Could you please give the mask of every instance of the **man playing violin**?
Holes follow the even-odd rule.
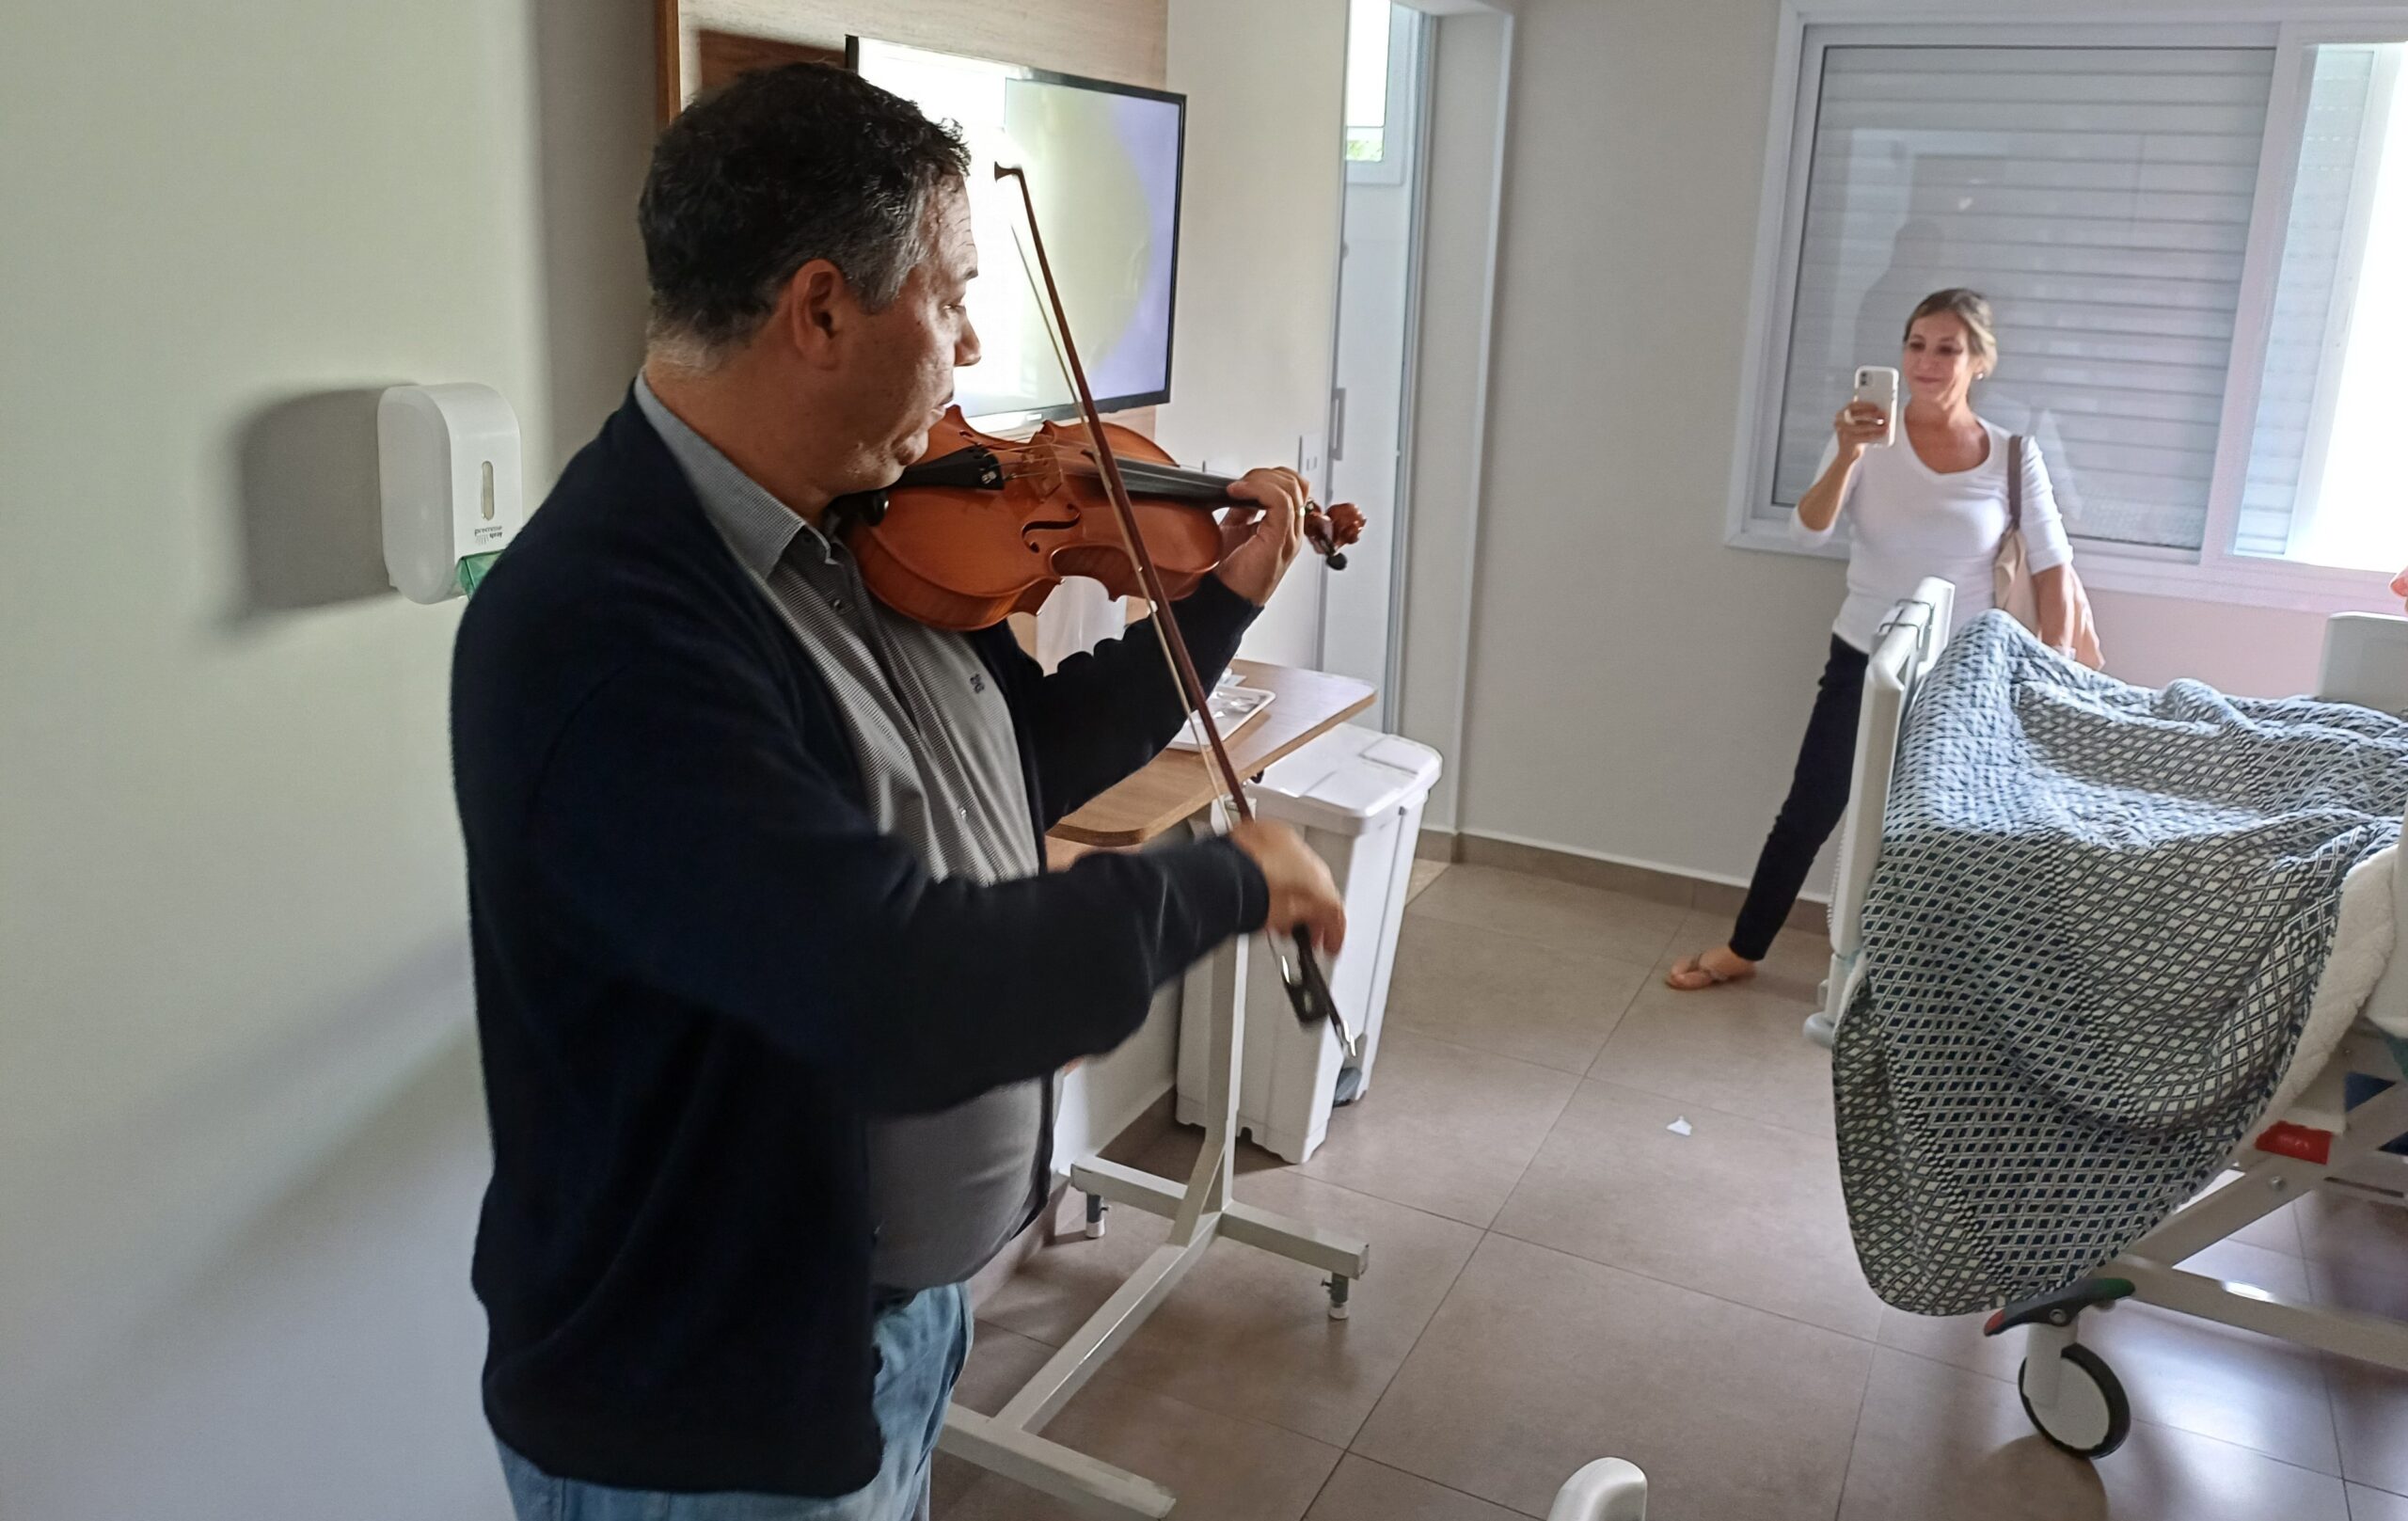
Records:
[[[824,514],[832,499],[888,486],[917,456],[977,344],[962,305],[974,262],[959,137],[849,73],[800,65],[750,75],[694,103],[658,140],[639,211],[654,300],[647,357],[627,401],[580,453],[476,594],[458,634],[452,710],[494,1162],[472,1270],[491,1327],[483,1394],[520,1517],[888,1521],[923,1512],[935,1437],[971,1332],[963,1282],[1032,1220],[1049,1189],[1052,1073],[1135,1032],[1157,988],[1233,934],[1302,929],[1335,950],[1344,919],[1327,871],[1278,824],[1043,871],[1043,830],[1159,753],[1186,717],[1146,628],[1043,673],[1002,626],[964,636],[920,626],[875,602]],[[1173,611],[1209,684],[1297,552],[1306,493],[1291,471],[1254,470],[1233,489],[1235,548]]]

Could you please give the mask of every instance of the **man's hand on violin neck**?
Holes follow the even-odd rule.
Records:
[[[1230,589],[1259,606],[1266,605],[1302,544],[1304,516],[1310,494],[1297,472],[1282,467],[1254,468],[1229,486],[1228,496],[1243,505],[1229,509],[1222,518],[1223,556],[1216,574]]]

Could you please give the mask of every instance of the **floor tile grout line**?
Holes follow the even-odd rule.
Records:
[[[1874,1355],[1868,1363],[1865,1384],[1860,1395],[1859,1406],[1844,1458],[1839,1490],[1833,1503],[1832,1521],[1838,1521],[1845,1513],[1848,1481],[1852,1474],[1854,1459],[1862,1436],[1864,1416],[1869,1405],[1874,1378],[1878,1367],[1881,1345],[1877,1339],[1874,1344]],[[1879,1323],[1877,1320],[1877,1338]]]
[[[1829,1335],[1861,1343],[1877,1350],[1886,1346],[1877,1339],[1878,1321],[1874,1337],[1861,1336],[1787,1312],[1770,1309],[1686,1282],[1665,1277],[1645,1270],[1607,1262],[1575,1250],[1521,1236],[1502,1228],[1491,1227],[1489,1233],[1526,1246],[1571,1258],[1578,1261],[1686,1291],[1725,1305],[1779,1319]]]
[[[2344,1487],[2344,1513],[2354,1518],[2355,1509],[2348,1495],[2350,1462],[2342,1444],[2342,1414],[2330,1354],[2319,1354],[2315,1363],[2319,1382],[2324,1392],[2329,1422],[2335,1445],[2336,1466],[2340,1470]],[[2312,1266],[2306,1274],[2311,1303],[2321,1298],[2319,1275]],[[2295,1226],[2295,1230],[2304,1249],[2305,1245],[2305,1229]]]
[[[2325,1390],[2336,1443],[2337,1458],[2345,1488],[2345,1503],[2350,1516],[2355,1519],[2355,1506],[2349,1500],[2347,1490],[2352,1485],[2408,1502],[2408,1486],[2399,1488],[2350,1476],[2350,1454],[2342,1449],[2341,1396],[2335,1370],[2358,1361],[2337,1354],[2322,1353],[2318,1358],[2318,1371]],[[2310,1298],[2321,1305],[2331,1299],[2331,1307],[2347,1307],[2327,1287],[2328,1265],[2308,1258]],[[2309,1235],[2304,1216],[2299,1222],[2298,1232],[2304,1249]]]
[[[1491,1237],[1498,1234],[1492,1226],[1481,1228],[1481,1239],[1474,1244],[1472,1251],[1468,1254],[1428,1320],[1424,1323],[1386,1384],[1347,1447],[1350,1452],[1354,1450],[1354,1442],[1359,1440],[1364,1430],[1368,1429],[1376,1416],[1379,1407],[1394,1386],[1396,1380],[1426,1337],[1468,1272],[1470,1266]],[[1499,1213],[1520,1185],[1539,1152],[1534,1149],[1529,1160],[1526,1161],[1513,1181],[1503,1192],[1503,1201],[1498,1204]],[[1570,1099],[1567,1095],[1563,1107],[1550,1124],[1549,1134],[1553,1133],[1554,1123],[1560,1123],[1562,1112],[1569,1109]]]
[[[1100,1384],[1116,1384],[1131,1391],[1170,1402],[1200,1416],[1212,1417],[1278,1433],[1335,1452],[1331,1474],[1352,1450],[1258,1417],[1238,1415],[1211,1408],[1104,1370],[1099,1370],[1090,1376],[1085,1387],[1089,1389]],[[1326,1476],[1304,1512],[1299,1513],[1299,1521],[1318,1500],[1328,1481]],[[1007,1484],[1017,1481],[991,1471],[981,1471],[980,1482],[989,1478],[998,1478]],[[1046,1427],[1038,1427],[1035,1434],[1041,1435]]]
[[[1362,1463],[1386,1470],[1489,1507],[1516,1515],[1532,1517],[1534,1521],[1545,1521],[1538,1514],[1488,1497],[1385,1461],[1354,1451],[1350,1449],[1348,1455]]]
[[[1589,1069],[1603,1055],[1606,1043],[1619,1025],[1621,1015],[1600,1038],[1597,1053],[1588,1058],[1580,1068],[1561,1067],[1473,1045],[1437,1034],[1424,1027],[1402,1021],[1383,1026],[1383,1033],[1391,1028],[1423,1038],[1433,1039],[1479,1054],[1519,1063],[1523,1065],[1577,1079],[1585,1078]]]
[[[1658,951],[1655,959],[1645,963],[1605,953],[1575,950],[1528,935],[1488,925],[1465,922],[1433,914],[1432,918],[1438,919],[1453,927],[1468,930],[1483,935],[1493,935],[1515,942],[1518,946],[1532,947],[1548,955],[1584,962],[1602,962],[1642,974],[1641,988],[1653,984],[1656,966],[1662,960],[1662,952]]]
[[[1312,1513],[1326,1495],[1349,1454],[1347,1450],[1341,1448],[1330,1469],[1299,1514],[1298,1521],[1308,1521]]]
[[[1568,890],[1576,894],[1594,895],[1617,900],[1620,904],[1641,905],[1677,915],[1683,920],[1701,911],[1693,903],[1676,903],[1646,894],[1497,866],[1475,863],[1458,863],[1522,881]],[[1425,894],[1446,874],[1442,872],[1433,876],[1421,892]],[[1479,887],[1459,889],[1464,892],[1478,893]],[[1594,905],[1601,910],[1611,905]],[[1458,877],[1459,883],[1467,879]]]
[[[1171,1402],[1197,1415],[1216,1418],[1280,1434],[1335,1452],[1341,1460],[1352,1449],[1258,1416],[1236,1414],[1201,1404],[1179,1395],[1168,1393],[1107,1370],[1097,1371],[1088,1379],[1087,1388],[1099,1384],[1116,1385],[1126,1390]]]
[[[1496,935],[1557,955],[1587,960],[1605,961],[1648,974],[1647,980],[1652,981],[1655,969],[1661,960],[1679,927],[1668,932],[1665,942],[1647,963],[1635,962],[1622,957],[1595,951],[1576,950],[1539,937],[1492,924],[1461,918],[1423,907],[1418,911],[1427,917],[1457,928]]]
[[[1370,1406],[1347,1441],[1345,1451],[1355,1453],[1355,1445],[1371,1423],[1398,1378],[1459,1286],[1491,1232],[1483,1229],[1432,1310],[1372,1400]]]
[[[1433,1033],[1405,1022],[1387,1023],[1383,1022],[1383,1035],[1393,1029],[1417,1038],[1448,1046],[1471,1054],[1509,1062],[1541,1071],[1579,1079],[1585,1078],[1585,1071],[1553,1066],[1469,1044],[1462,1040]]]

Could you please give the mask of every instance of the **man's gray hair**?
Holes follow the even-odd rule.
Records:
[[[891,304],[928,252],[929,207],[940,186],[966,176],[970,162],[958,128],[931,122],[912,104],[843,70],[810,63],[751,72],[695,101],[660,135],[638,209],[653,297],[648,336],[656,350],[690,368],[710,368],[755,336],[797,270],[816,259],[832,262],[865,309],[878,311]]]

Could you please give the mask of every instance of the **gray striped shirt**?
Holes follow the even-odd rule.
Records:
[[[876,823],[909,845],[932,876],[991,882],[1034,875],[1042,869],[1009,709],[978,655],[962,636],[927,627],[891,610],[866,594],[854,557],[777,499],[666,407],[640,376],[637,402],[675,459],[719,532],[778,610],[822,674],[855,753]],[[967,1279],[1007,1243],[1035,1201],[1047,1093],[1041,1082],[1008,1085],[942,1114],[874,1120],[870,1139],[871,1206],[880,1227],[871,1270],[879,1286],[909,1291]]]

